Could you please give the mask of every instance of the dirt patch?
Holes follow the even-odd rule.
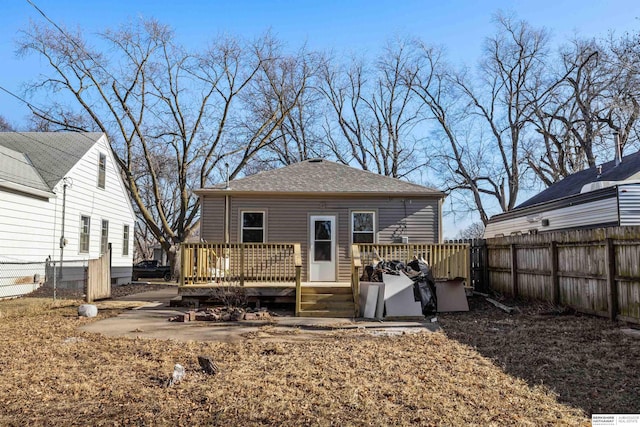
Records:
[[[48,305],[33,299],[33,306],[21,310],[17,303],[24,300],[13,301],[10,311],[0,301],[0,309],[8,314],[0,318],[0,366],[4,375],[0,387],[0,425],[268,425],[510,425],[590,424],[581,410],[558,403],[555,395],[545,386],[530,386],[525,381],[512,377],[476,351],[440,333],[424,333],[374,337],[358,331],[343,331],[325,339],[300,342],[266,342],[256,338],[237,343],[193,342],[116,338],[77,331],[78,327],[96,320],[76,317],[76,306]],[[197,355],[212,356],[220,371],[218,375],[210,376],[200,372]],[[174,387],[165,386],[176,362],[186,367],[186,377]],[[98,319],[113,315],[117,310],[99,311]],[[274,329],[262,328],[261,334],[274,335]]]
[[[598,413],[640,413],[640,339],[621,334],[620,329],[624,324],[610,322],[606,319],[577,314],[569,310],[559,310],[552,306],[521,301],[503,301],[508,305],[518,307],[520,312],[510,315],[494,307],[480,297],[470,299],[471,311],[466,313],[439,314],[439,321],[448,337],[470,346],[512,375],[526,381],[531,386],[546,386],[559,396],[560,401],[583,409],[587,414]]]

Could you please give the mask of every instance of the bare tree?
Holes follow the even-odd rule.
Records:
[[[618,133],[622,152],[628,143],[635,143],[638,139],[637,125],[640,112],[638,70],[632,58],[636,46],[628,36],[620,39],[612,39],[605,43],[594,40],[575,40],[561,51],[562,68],[556,77],[559,83],[545,98],[538,98],[538,104],[532,122],[539,136],[532,138],[527,149],[527,164],[545,185],[549,185],[579,170],[597,165],[599,155],[607,160],[613,157],[614,134]]]
[[[57,91],[69,95],[71,99],[67,105],[56,103],[43,111],[34,109],[33,114],[55,127],[83,131],[87,125],[74,119],[79,115],[90,118],[92,126],[109,135],[114,154],[121,169],[139,219],[167,253],[175,272],[177,245],[185,239],[199,214],[198,200],[192,195],[192,190],[218,180],[220,165],[228,161],[232,166],[231,178],[236,177],[260,150],[273,143],[274,135],[298,100],[305,86],[283,66],[287,61],[278,43],[268,34],[252,42],[246,42],[231,38],[220,38],[204,53],[191,53],[176,43],[171,29],[153,20],[143,20],[100,34],[103,50],[94,49],[80,32],[71,33],[67,30],[34,24],[26,31],[20,44],[21,52],[39,54],[48,61],[52,74],[30,86],[34,90]]]
[[[456,235],[456,239],[476,239],[483,238],[485,229],[484,223],[480,222],[474,222],[465,228],[459,231]]]
[[[8,132],[13,131],[15,130],[13,126],[5,117],[0,115],[0,132]]]
[[[349,164],[353,161],[363,169],[394,177],[405,177],[426,164],[427,158],[424,151],[420,149],[425,140],[416,137],[416,128],[423,119],[421,112],[422,104],[418,102],[412,89],[412,81],[407,71],[411,65],[413,44],[402,41],[396,41],[387,45],[371,69],[367,69],[363,61],[355,61],[349,68],[327,64],[323,72],[323,83],[321,90],[329,105],[329,109],[332,113],[325,122],[325,133],[331,153],[342,163]]]
[[[480,66],[480,75],[475,78],[469,73],[455,72],[446,66],[438,50],[421,45],[421,56],[416,62],[415,76],[417,80],[412,87],[428,108],[438,125],[437,133],[444,143],[439,155],[441,172],[445,177],[443,184],[447,192],[457,192],[461,200],[477,211],[484,224],[489,220],[488,210],[495,206],[502,212],[510,210],[515,206],[523,180],[523,152],[522,143],[525,138],[527,123],[535,112],[536,99],[548,91],[553,85],[543,80],[541,76],[545,66],[547,35],[544,30],[533,29],[525,21],[518,21],[499,15],[496,20],[498,28],[497,34],[487,40],[485,54]]]

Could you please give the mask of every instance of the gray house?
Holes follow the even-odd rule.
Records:
[[[573,174],[558,182],[521,204],[511,211],[491,217],[485,229],[485,238],[571,229],[640,225],[640,151],[622,158],[618,163],[614,160]]]
[[[442,192],[423,186],[361,170],[322,159],[312,159],[274,170],[267,171],[212,187],[196,191],[201,200],[201,239],[206,242],[244,243],[300,242],[302,261],[302,280],[306,282],[349,282],[351,278],[350,248],[353,243],[440,243],[442,238],[442,202],[445,196]]]

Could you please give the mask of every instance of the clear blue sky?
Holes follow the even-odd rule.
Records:
[[[249,37],[258,35],[269,29],[294,50],[305,42],[310,49],[333,50],[338,54],[375,54],[387,39],[397,36],[416,36],[429,43],[445,47],[451,61],[461,64],[474,65],[481,52],[484,39],[493,33],[492,16],[499,10],[511,13],[537,27],[544,27],[551,31],[555,44],[567,41],[576,34],[583,37],[606,37],[610,29],[621,35],[626,31],[640,32],[640,0],[539,0],[535,1],[511,0],[439,0],[435,1],[397,0],[314,0],[229,0],[225,1],[203,0],[194,1],[140,0],[31,0],[56,22],[71,27],[81,27],[88,32],[99,32],[140,16],[153,17],[173,27],[182,41],[193,47],[203,46],[220,32]],[[15,55],[15,40],[20,29],[26,28],[30,20],[41,21],[43,17],[25,0],[0,0],[1,9],[0,18],[0,85],[21,95],[21,85],[46,69],[38,58],[18,59]],[[20,128],[29,112],[26,106],[0,90],[0,114]],[[445,234],[453,236],[456,229],[464,224],[446,224]]]
[[[203,45],[221,31],[249,37],[270,29],[293,49],[306,42],[312,49],[332,49],[339,53],[373,54],[389,38],[396,36],[417,36],[431,44],[445,46],[451,61],[473,64],[481,51],[484,38],[493,32],[491,17],[499,10],[510,12],[536,26],[543,26],[551,31],[556,41],[566,40],[576,33],[582,36],[604,36],[613,28],[619,33],[631,30],[640,30],[640,3],[636,0],[603,1],[595,0],[482,1],[478,0],[428,1],[402,0],[323,0],[319,1],[289,0],[168,1],[164,0],[31,0],[55,21],[71,27],[79,26],[88,31],[101,31],[140,16],[152,16],[172,26],[183,41],[196,46]],[[30,20],[42,20],[40,14],[25,0],[0,0],[2,11],[0,15],[0,85],[19,94],[22,82],[39,75],[41,64],[37,58],[19,59],[15,58],[15,40],[20,29],[26,28]],[[29,112],[25,107],[5,93],[0,92],[1,114],[18,126]]]

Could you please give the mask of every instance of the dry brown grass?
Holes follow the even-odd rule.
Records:
[[[560,402],[582,409],[589,417],[592,413],[640,413],[640,339],[624,335],[619,331],[623,324],[592,316],[571,313],[553,314],[557,308],[535,302],[515,301],[506,301],[507,304],[520,306],[520,312],[512,315],[502,312],[481,298],[472,298],[470,312],[439,315],[439,321],[449,337],[474,348],[512,376],[523,379],[531,386],[543,385],[558,395]]]
[[[115,339],[77,331],[78,326],[95,320],[76,318],[76,306],[46,305],[19,310],[21,300],[0,302],[0,310],[8,314],[0,318],[0,425],[367,425],[589,425],[582,411],[559,403],[547,387],[531,387],[524,381],[510,376],[470,347],[450,339],[443,333],[412,334],[394,337],[367,337],[357,332],[326,335],[324,339],[295,343],[276,343],[250,338],[239,344],[161,341],[136,339]],[[222,373],[211,378],[198,371],[197,355],[213,355]],[[186,366],[187,374],[183,382],[168,389],[163,384],[176,362]],[[113,310],[99,313],[99,317],[113,315]]]

